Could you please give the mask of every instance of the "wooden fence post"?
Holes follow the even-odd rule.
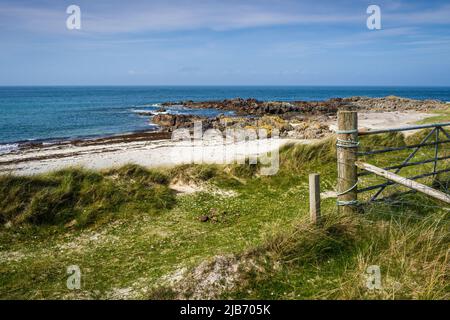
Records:
[[[321,213],[320,210],[320,175],[315,173],[309,175],[309,193],[310,213],[310,217],[311,221],[315,224],[319,222]]]
[[[338,181],[338,201],[339,211],[344,214],[356,212],[357,196],[357,168],[355,164],[357,160],[358,132],[357,111],[338,111],[338,118],[337,143],[337,159]]]

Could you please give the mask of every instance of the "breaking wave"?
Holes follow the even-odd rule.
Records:
[[[11,152],[19,149],[19,144],[15,143],[13,144],[0,144],[0,154],[4,154],[9,153]]]

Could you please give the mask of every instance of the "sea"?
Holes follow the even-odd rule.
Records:
[[[267,101],[323,100],[335,97],[366,96],[371,97],[382,97],[390,95],[416,99],[433,99],[450,102],[450,87],[394,87],[324,86],[21,86],[0,86],[0,153],[5,153],[16,149],[21,143],[32,142],[46,142],[51,143],[56,141],[107,136],[155,129],[155,125],[151,123],[149,116],[141,114],[147,112],[158,113],[162,103],[189,100],[198,101],[231,99],[236,97],[257,99]],[[224,112],[217,110],[197,110],[174,106],[164,112],[175,114],[187,114],[209,116],[215,116]]]

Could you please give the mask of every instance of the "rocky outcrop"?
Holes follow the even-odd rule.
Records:
[[[438,100],[418,100],[398,97],[396,96],[389,96],[381,98],[357,97],[353,97],[342,99],[343,102],[347,104],[352,105],[359,110],[372,111],[403,111],[412,110],[426,112],[426,111],[443,109],[448,108],[448,104]]]
[[[323,101],[295,101],[291,102],[273,101],[260,101],[252,98],[248,99],[237,98],[220,101],[195,102],[191,101],[187,101],[172,103],[165,103],[164,106],[178,105],[182,105],[189,108],[211,108],[221,110],[233,111],[238,115],[253,115],[257,116],[268,115],[279,115],[288,116],[292,114],[323,115],[335,115],[340,108],[376,111],[387,111],[410,110],[427,111],[447,107],[449,106],[444,103],[436,100],[416,100],[403,98],[392,96],[381,98],[356,97],[344,98],[334,98]]]
[[[203,130],[214,128],[223,132],[228,128],[266,129],[270,136],[275,128],[282,137],[286,137],[302,139],[311,139],[322,138],[332,133],[329,129],[330,122],[335,121],[338,109],[355,109],[359,111],[383,112],[394,111],[413,111],[428,112],[432,110],[447,109],[449,104],[434,100],[416,100],[390,96],[382,98],[355,97],[345,98],[335,98],[323,101],[296,101],[292,102],[274,101],[261,101],[254,99],[243,99],[239,98],[220,101],[194,102],[190,101],[163,104],[166,107],[172,105],[182,105],[189,108],[212,108],[220,110],[234,111],[235,115],[231,117],[221,115],[213,118],[185,115],[160,114],[153,116],[152,122],[162,127],[162,131],[170,132],[179,128],[193,128],[194,122],[201,121]]]
[[[158,114],[160,115],[155,115],[152,119],[152,121],[153,123],[161,126],[166,127],[174,126],[177,122],[177,117],[173,115],[167,114]]]
[[[194,116],[165,114],[163,115],[157,115],[153,117],[152,122],[162,127],[160,131],[171,132],[180,128],[193,129],[195,121],[201,121],[203,131],[210,129],[217,129],[225,134],[225,129],[252,129],[254,130],[265,129],[269,137],[276,129],[280,137],[287,137],[307,139],[320,138],[325,136],[330,133],[328,126],[319,120],[315,120],[296,118],[291,125],[291,120],[286,120],[279,116],[247,117],[227,117],[222,115],[217,117],[211,118]]]
[[[211,108],[221,110],[233,111],[238,115],[253,115],[257,116],[268,115],[279,115],[299,112],[316,114],[321,113],[336,113],[337,109],[340,105],[340,102],[336,100],[332,100],[320,102],[295,102],[265,101],[261,101],[254,99],[247,99],[237,98],[235,99],[219,101],[195,102],[190,101],[178,102],[172,104],[168,103],[164,104],[167,106],[174,105],[182,105],[189,108],[199,108],[204,109]]]
[[[171,130],[179,128],[188,128],[193,127],[195,121],[203,121],[207,120],[207,118],[195,116],[187,115],[160,114],[159,114],[152,117],[151,122],[165,128],[170,128]]]
[[[319,139],[327,136],[333,133],[329,128],[328,124],[313,120],[309,121],[301,121],[303,122],[292,123],[293,129],[287,132],[286,135],[287,137],[297,139]]]

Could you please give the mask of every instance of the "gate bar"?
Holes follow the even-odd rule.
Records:
[[[363,130],[358,132],[359,136],[365,135],[376,134],[394,132],[416,130],[428,128],[432,128],[450,126],[450,122],[445,122],[447,123],[440,123],[423,125],[404,127],[394,128],[388,129],[384,129],[369,131],[365,131]]]
[[[448,204],[450,204],[450,195],[447,194],[429,187],[413,180],[408,179],[382,169],[372,165],[362,162],[357,161],[355,164],[358,168],[368,171],[409,188],[423,193]]]

